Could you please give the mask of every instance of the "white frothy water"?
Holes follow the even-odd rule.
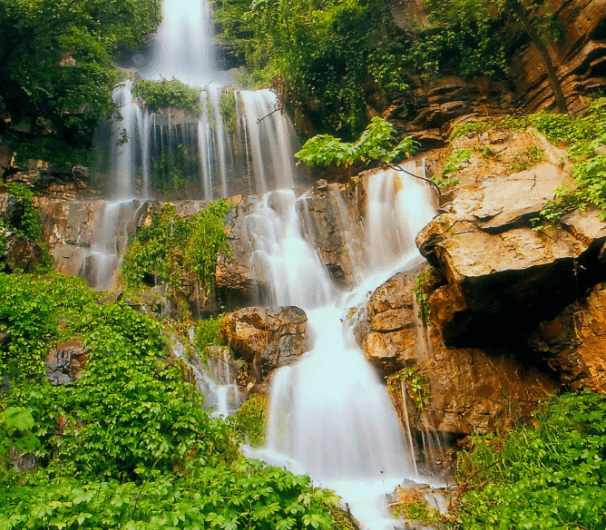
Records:
[[[249,220],[248,230],[256,249],[252,265],[261,280],[271,285],[278,304],[296,304],[307,311],[310,331],[315,340],[313,348],[296,365],[283,368],[275,374],[271,389],[267,447],[248,454],[300,474],[309,474],[316,484],[333,489],[339,493],[366,529],[377,530],[393,529],[394,522],[387,513],[384,497],[406,478],[415,478],[416,473],[411,447],[406,442],[394,407],[383,384],[355,343],[351,333],[342,326],[347,306],[352,300],[361,301],[368,293],[397,271],[417,263],[419,258],[414,243],[415,230],[428,222],[433,215],[428,190],[416,180],[402,173],[388,171],[372,174],[368,187],[366,271],[372,278],[340,300],[336,300],[327,274],[314,249],[302,238],[296,214],[294,195],[281,191],[266,195]]]
[[[162,22],[153,38],[150,57],[138,59],[142,64],[135,64],[144,77],[152,79],[178,79],[186,83],[199,86],[203,86],[217,78],[217,70],[215,62],[213,47],[215,43],[208,0],[164,0],[162,8]]]
[[[80,273],[92,287],[98,290],[106,290],[112,287],[114,271],[118,268],[122,255],[126,248],[129,234],[134,232],[141,209],[144,203],[136,199],[107,202],[102,204],[93,223],[93,230],[90,247],[87,252],[82,269]]]

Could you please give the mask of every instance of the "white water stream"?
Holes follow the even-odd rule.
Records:
[[[393,529],[394,521],[386,513],[385,496],[406,478],[417,478],[411,447],[405,441],[397,415],[384,385],[357,346],[350,330],[343,326],[348,307],[361,303],[374,288],[398,271],[418,264],[420,257],[414,245],[414,236],[434,215],[428,187],[404,173],[385,171],[371,175],[367,189],[368,197],[366,225],[365,281],[350,293],[336,297],[332,283],[316,252],[302,236],[293,193],[285,190],[267,194],[248,218],[248,232],[255,248],[251,265],[260,279],[271,284],[275,303],[279,305],[297,305],[307,311],[309,331],[315,340],[312,348],[296,365],[280,369],[273,378],[271,389],[267,446],[247,454],[301,474],[309,474],[316,484],[336,490],[367,529],[376,530]]]
[[[165,0],[163,4],[164,20],[153,41],[151,56],[141,56],[136,65],[145,78],[174,78],[208,88],[202,95],[204,110],[194,123],[173,123],[170,113],[162,125],[133,97],[128,82],[117,90],[122,118],[115,123],[114,139],[127,138],[127,143],[118,142],[113,153],[114,197],[119,202],[136,197],[149,198],[151,169],[157,149],[174,149],[178,143],[197,146],[199,198],[211,199],[232,194],[234,181],[248,182],[248,192],[263,196],[244,223],[254,250],[250,265],[258,279],[270,284],[272,305],[296,305],[306,310],[314,346],[297,364],[280,370],[274,376],[271,389],[267,447],[248,454],[312,477],[315,483],[336,490],[368,530],[385,530],[395,525],[387,513],[384,497],[406,478],[415,478],[414,459],[384,385],[355,343],[351,331],[345,325],[347,309],[363,302],[371,291],[395,273],[419,263],[413,237],[434,215],[427,187],[404,173],[380,172],[371,176],[368,187],[365,252],[351,261],[364,265],[358,276],[364,280],[350,293],[338,294],[315,248],[303,238],[294,186],[299,184],[293,156],[298,144],[291,124],[279,109],[276,96],[270,91],[236,91],[236,129],[230,139],[223,127],[219,98],[223,75],[216,72],[213,57],[212,25],[206,0]],[[216,414],[230,413],[225,393],[216,378],[206,378],[214,388]],[[237,174],[234,141],[244,161]],[[103,233],[112,230],[104,225]]]

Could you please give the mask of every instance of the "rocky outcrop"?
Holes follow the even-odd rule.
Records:
[[[51,349],[45,363],[47,376],[52,385],[57,386],[73,382],[81,377],[81,372],[85,367],[87,359],[88,353],[82,342],[78,339],[73,339],[67,342],[59,343],[56,347]]]
[[[593,92],[598,93],[606,86],[606,0],[555,0],[550,4],[557,19],[561,21],[562,35],[558,42],[548,42],[548,49],[570,111],[578,112],[587,107],[587,95]],[[554,97],[544,64],[535,47],[522,37],[512,42],[511,78],[515,84],[519,99],[518,105],[527,111],[532,112],[553,106]]]
[[[304,311],[296,307],[271,308],[261,307],[247,307],[226,315],[222,325],[222,330],[226,338],[228,346],[232,349],[236,358],[242,358],[246,363],[251,382],[258,385],[265,382],[272,371],[279,367],[292,364],[298,360],[299,356],[307,350],[307,332],[306,328],[307,318]]]
[[[408,419],[417,438],[422,439],[428,427],[455,439],[475,431],[488,432],[501,425],[510,424],[519,416],[528,416],[535,407],[537,400],[545,397],[559,387],[559,383],[537,364],[537,358],[528,347],[520,351],[520,346],[493,348],[453,348],[445,345],[438,327],[434,325],[427,328],[419,317],[420,308],[412,292],[421,269],[399,273],[379,287],[371,296],[367,308],[370,317],[368,330],[363,339],[364,352],[371,362],[393,378],[392,394],[404,422]],[[407,391],[408,410],[403,410],[402,389]],[[440,285],[440,277],[429,279],[430,284]],[[433,311],[430,318],[434,320],[436,315]]]
[[[564,222],[564,230],[546,227],[538,231],[533,228],[530,222],[553,195],[556,188],[562,187],[568,178],[554,152],[548,148],[536,150],[546,144],[538,133],[530,131],[522,134],[486,133],[479,138],[464,138],[454,143],[454,149],[463,149],[475,144],[476,150],[469,163],[461,165],[457,174],[461,182],[451,194],[449,203],[443,206],[443,211],[416,238],[421,252],[433,266],[441,270],[449,283],[432,294],[429,301],[446,344],[459,346],[501,344],[512,336],[511,330],[528,331],[543,321],[554,317],[606,274],[606,268],[599,259],[601,246],[606,242],[606,226],[600,222],[598,212],[591,210],[583,215],[571,213]],[[534,162],[519,166],[521,155],[532,151]],[[492,159],[485,159],[480,153],[484,144],[492,153]],[[515,172],[516,165],[523,170]]]
[[[402,133],[412,135],[426,148],[443,146],[447,139],[453,121],[468,117],[496,116],[516,111],[533,112],[555,107],[554,94],[543,59],[526,34],[511,24],[508,43],[509,71],[507,78],[496,81],[485,77],[468,79],[453,73],[438,79],[425,79],[408,71],[407,91],[391,94],[388,100],[377,94],[370,101],[374,111],[393,122]],[[584,111],[588,104],[587,96],[593,93],[600,95],[606,86],[606,0],[556,0],[549,3],[549,9],[560,23],[562,33],[557,42],[548,39],[547,48],[569,110],[575,114]],[[416,0],[395,0],[391,7],[392,15],[397,25],[406,33],[419,26],[431,27],[421,3]]]

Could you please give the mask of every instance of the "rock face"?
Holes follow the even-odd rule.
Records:
[[[228,314],[223,321],[222,329],[229,346],[234,352],[236,358],[242,358],[248,365],[252,381],[257,384],[262,383],[274,369],[292,364],[298,360],[299,356],[307,350],[307,338],[306,329],[307,317],[302,309],[295,307],[272,308],[260,307],[248,307]]]
[[[564,230],[549,228],[539,231],[533,230],[530,221],[553,195],[556,188],[563,186],[569,176],[562,168],[551,161],[556,155],[547,149],[537,156],[536,146],[545,144],[537,132],[509,135],[496,132],[480,136],[477,150],[484,146],[498,156],[498,160],[486,160],[476,151],[469,163],[462,165],[458,172],[461,182],[451,194],[449,203],[443,206],[443,213],[434,219],[417,237],[417,245],[430,264],[442,271],[448,283],[432,294],[429,301],[434,310],[445,342],[449,345],[487,345],[506,342],[512,335],[511,330],[528,331],[544,320],[554,317],[606,274],[606,269],[599,259],[600,249],[606,241],[606,226],[598,220],[598,212],[590,211],[583,215],[571,213],[564,221]],[[525,169],[515,172],[509,170],[530,147],[536,162],[517,166]],[[478,139],[464,138],[454,143],[454,150],[466,148]],[[545,159],[537,165],[536,158]]]
[[[606,283],[602,282],[592,288],[588,295],[575,302],[565,309],[552,320],[543,322],[529,336],[529,344],[538,354],[543,356],[550,367],[559,374],[561,382],[574,390],[580,390],[586,387],[596,392],[606,393]]]
[[[57,386],[73,382],[81,377],[80,373],[85,367],[88,353],[79,339],[73,339],[67,342],[58,344],[56,348],[51,349],[45,363],[47,376],[52,385]]]
[[[555,107],[553,91],[548,79],[542,58],[524,33],[515,31],[508,43],[509,75],[507,80],[497,81],[486,78],[469,79],[456,75],[427,80],[415,75],[408,75],[408,91],[391,95],[389,101],[377,95],[371,102],[375,114],[381,114],[395,124],[403,133],[413,135],[426,148],[442,146],[446,140],[453,120],[471,116],[477,117],[500,115],[514,111],[532,112]],[[558,42],[547,42],[548,50],[570,112],[578,113],[587,108],[587,94],[599,94],[606,86],[606,0],[553,0],[549,5],[564,32]],[[430,26],[419,0],[395,0],[391,7],[394,20],[401,29],[408,31],[416,25]]]
[[[559,43],[549,43],[548,48],[570,111],[577,112],[585,108],[587,104],[586,96],[593,91],[597,93],[606,86],[606,0],[556,0],[550,3],[557,18],[562,22],[563,36]],[[547,78],[545,69],[536,49],[522,38],[511,45],[514,52],[511,63],[511,77],[515,84],[519,97],[519,106],[531,112],[537,111],[553,105],[553,92]]]
[[[363,340],[364,352],[372,363],[394,378],[390,386],[403,421],[410,420],[413,432],[420,441],[428,427],[455,439],[475,431],[489,432],[498,425],[511,424],[519,415],[526,416],[536,407],[536,401],[559,388],[558,382],[536,366],[536,357],[527,346],[523,353],[517,348],[452,348],[445,345],[438,328],[434,325],[427,328],[419,317],[419,307],[412,292],[415,285],[415,278],[422,269],[397,274],[373,292],[368,304],[369,329]],[[404,402],[401,395],[403,387],[407,392],[408,411],[404,410]],[[440,278],[433,278],[430,283],[440,284]],[[399,370],[404,370],[404,378],[398,377]]]

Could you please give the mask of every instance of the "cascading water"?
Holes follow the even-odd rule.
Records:
[[[279,370],[274,377],[271,391],[267,448],[250,454],[298,473],[307,473],[319,484],[336,490],[350,505],[354,513],[368,529],[384,529],[394,525],[380,499],[404,479],[415,475],[414,459],[385,388],[356,345],[350,330],[342,325],[347,308],[362,302],[369,292],[397,271],[417,263],[419,258],[412,239],[433,215],[427,188],[403,173],[379,172],[370,178],[366,219],[366,253],[351,262],[365,264],[359,276],[368,278],[353,291],[337,298],[337,293],[314,248],[303,238],[297,200],[293,187],[299,184],[293,156],[297,146],[293,127],[279,109],[277,98],[271,91],[235,92],[236,112],[230,147],[221,112],[221,75],[216,72],[213,59],[211,25],[206,0],[164,0],[164,20],[153,42],[150,57],[139,56],[134,62],[143,76],[154,79],[175,77],[207,88],[201,95],[204,111],[193,120],[186,116],[175,122],[171,114],[163,118],[148,116],[139,102],[133,98],[128,82],[118,91],[122,117],[113,138],[127,140],[130,146],[118,141],[114,170],[125,183],[116,184],[114,198],[148,196],[154,158],[163,148],[169,153],[180,143],[197,148],[199,197],[211,199],[237,192],[263,195],[245,223],[253,249],[251,267],[260,282],[270,285],[269,305],[296,305],[306,310],[314,346],[296,365]],[[227,412],[223,393],[205,390],[216,397],[216,414]]]
[[[313,248],[302,237],[296,212],[294,193],[284,190],[267,194],[247,220],[247,227],[254,249],[251,265],[260,280],[271,284],[275,303],[282,305],[295,304],[305,309],[308,315],[310,332],[315,339],[313,348],[296,365],[283,368],[274,376],[271,389],[267,447],[249,454],[276,465],[284,466],[296,473],[307,473],[318,484],[336,490],[350,506],[354,514],[368,529],[384,529],[394,525],[387,515],[381,499],[406,478],[414,477],[416,472],[410,445],[406,442],[393,405],[384,386],[357,346],[351,332],[342,325],[347,307],[361,302],[368,292],[397,271],[417,263],[420,258],[413,243],[416,232],[434,216],[429,193],[425,186],[406,174],[388,171],[371,175],[368,187],[368,200],[365,224],[367,231],[366,274],[374,278],[339,299],[335,298],[330,279]]]

